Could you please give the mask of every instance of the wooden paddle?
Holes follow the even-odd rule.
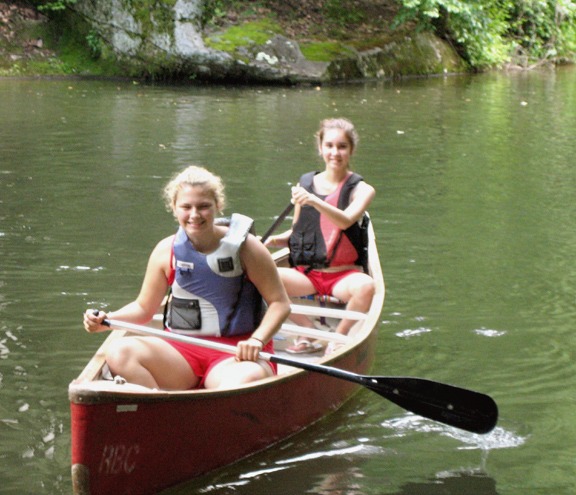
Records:
[[[370,376],[357,374],[336,368],[261,352],[260,357],[265,360],[310,371],[349,381],[363,386],[407,410],[424,417],[471,432],[482,434],[490,432],[495,426],[498,418],[498,408],[493,399],[487,395],[450,385],[421,378],[409,377]],[[104,320],[103,324],[111,327],[125,329],[141,334],[155,336],[209,348],[232,354],[236,354],[236,347],[203,339],[190,337],[144,326],[115,320]]]

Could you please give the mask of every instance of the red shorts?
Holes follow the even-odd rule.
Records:
[[[197,388],[203,387],[205,378],[212,368],[222,361],[234,356],[225,352],[199,346],[166,339],[166,341],[176,349],[185,359],[191,367],[193,372],[201,380]],[[204,340],[207,340],[229,345],[236,346],[239,341],[247,340],[251,335],[242,335],[233,337],[200,337]],[[274,352],[273,339],[264,346],[263,351],[271,354]],[[277,374],[277,363],[267,362],[274,374]]]
[[[335,272],[326,272],[315,270],[306,271],[308,267],[302,266],[298,266],[296,269],[307,276],[313,285],[319,295],[325,295],[330,296],[335,285],[344,278],[352,274],[361,273],[357,270],[352,269]]]

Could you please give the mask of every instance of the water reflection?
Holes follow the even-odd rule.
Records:
[[[166,495],[180,495],[196,493],[209,493],[221,495],[232,493],[261,495],[268,494],[292,493],[296,494],[313,493],[320,495],[329,494],[333,495],[344,494],[362,495],[367,492],[362,488],[364,475],[359,465],[367,458],[382,455],[384,449],[361,444],[350,446],[341,444],[327,450],[319,450],[296,457],[280,458],[288,452],[289,444],[283,446],[275,452],[275,457],[281,457],[271,462],[261,461],[256,465],[248,460],[250,470],[237,473],[226,471],[207,478],[205,484],[200,480],[166,491]]]
[[[396,483],[392,476],[372,477],[362,469],[362,458],[384,454],[381,450],[359,445],[355,447],[320,453],[304,459],[289,459],[269,465],[263,463],[253,470],[242,473],[237,476],[228,473],[212,476],[206,484],[196,481],[162,492],[168,495],[186,495],[204,493],[219,495],[237,494],[254,495],[273,495],[287,493],[301,494],[312,493],[319,495],[463,495],[498,495],[495,480],[479,469],[439,472],[431,480],[416,482],[412,481],[402,484],[399,488],[395,488]],[[298,461],[307,462],[297,466]]]
[[[449,472],[447,473],[440,473],[435,479],[425,483],[419,482],[411,482],[404,485],[400,491],[393,495],[498,495],[495,480],[481,473],[467,473]]]

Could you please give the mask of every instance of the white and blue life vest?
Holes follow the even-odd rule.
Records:
[[[239,214],[232,214],[228,231],[220,241],[218,248],[208,255],[201,253],[196,250],[183,229],[179,228],[174,240],[173,249],[175,277],[171,287],[172,294],[167,304],[165,314],[165,326],[173,332],[194,336],[228,336],[249,334],[260,324],[262,317],[262,298],[253,283],[248,280],[243,270],[240,258],[240,249],[245,241],[253,223],[252,218]]]

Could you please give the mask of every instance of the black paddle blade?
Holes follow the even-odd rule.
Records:
[[[405,377],[367,376],[354,373],[344,370],[314,363],[306,362],[277,355],[269,355],[270,361],[319,373],[359,384],[375,392],[405,409],[421,416],[468,431],[482,434],[490,432],[495,426],[498,418],[498,407],[492,398],[480,393],[450,385],[421,378]]]
[[[487,395],[450,385],[420,378],[406,377],[362,376],[363,383],[366,387],[407,410],[424,417],[474,433],[484,434],[489,432],[495,427],[498,417],[498,409],[494,400]]]

